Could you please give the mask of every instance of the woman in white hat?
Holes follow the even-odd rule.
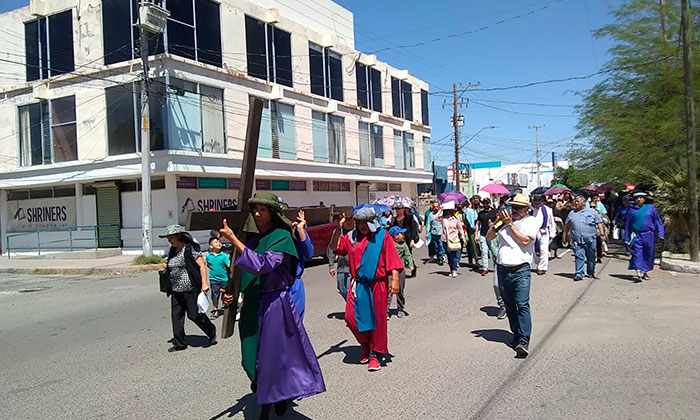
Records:
[[[444,204],[442,210],[443,214],[441,220],[443,228],[442,239],[446,253],[451,277],[456,278],[460,262],[462,245],[466,239],[464,226],[460,218],[457,217],[455,212],[456,208],[454,200]]]

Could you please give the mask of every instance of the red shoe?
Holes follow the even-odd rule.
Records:
[[[360,358],[360,364],[366,364],[369,362],[370,358],[370,350],[369,346],[362,346],[362,350]]]
[[[380,364],[377,358],[375,357],[370,357],[369,360],[368,371],[379,371],[381,368]]]
[[[481,273],[482,276],[486,276],[488,274],[488,270],[483,270]]]

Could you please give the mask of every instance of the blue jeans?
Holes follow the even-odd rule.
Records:
[[[451,271],[456,271],[459,267],[460,260],[461,256],[461,250],[453,251],[448,250],[446,251],[448,263]]]
[[[349,285],[352,278],[351,274],[348,272],[337,272],[337,287],[340,294],[344,300],[347,300],[347,297]]]
[[[485,235],[479,235],[479,245],[481,253],[482,263],[482,271],[488,271],[489,263],[489,251],[492,258],[498,254],[497,246],[495,241],[487,241]]]
[[[443,260],[444,258],[445,251],[444,249],[444,245],[441,239],[441,235],[431,234],[431,244],[433,245],[435,252],[435,258],[438,260]]]
[[[531,268],[529,264],[524,264],[516,269],[507,268],[501,265],[497,265],[498,280],[500,292],[505,306],[511,330],[515,337],[514,341],[529,344],[531,332],[531,320],[529,300],[531,277]]]
[[[575,276],[582,278],[584,277],[584,262],[587,266],[587,274],[591,276],[595,275],[596,255],[596,240],[592,239],[587,243],[572,243],[572,248],[575,258]]]

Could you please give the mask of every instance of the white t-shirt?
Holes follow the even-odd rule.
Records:
[[[521,233],[531,238],[530,243],[526,246],[522,246],[513,235],[510,228],[504,227],[498,234],[498,264],[514,267],[525,263],[532,264],[535,246],[535,239],[540,226],[536,217],[528,215],[524,218],[513,222],[514,227]]]

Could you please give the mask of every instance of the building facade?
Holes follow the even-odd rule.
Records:
[[[554,178],[554,167],[552,162],[540,162],[539,183],[538,185],[537,164],[534,162],[503,164],[498,161],[494,162],[477,162],[469,165],[469,170],[470,178],[467,179],[465,186],[470,194],[477,194],[481,188],[489,184],[496,182],[500,183],[514,190],[518,189],[527,194],[539,187],[550,187]],[[569,165],[567,161],[556,161],[556,167],[567,168]],[[489,196],[485,192],[483,196]]]
[[[163,0],[158,3],[170,12],[164,32],[149,38],[149,103],[154,235],[160,234],[169,223],[184,223],[189,210],[219,209],[231,205],[238,192],[250,97],[261,97],[265,102],[260,132],[255,189],[275,191],[292,206],[327,204],[356,205],[395,192],[415,197],[418,184],[432,183],[427,83],[354,49],[353,13],[328,0]],[[141,67],[137,0],[32,0],[29,6],[0,14],[0,230],[3,248],[30,249],[38,240],[27,232],[85,227],[71,232],[73,248],[93,248],[96,230],[100,247],[141,248],[140,117]],[[69,246],[64,231],[44,233],[58,250]]]

